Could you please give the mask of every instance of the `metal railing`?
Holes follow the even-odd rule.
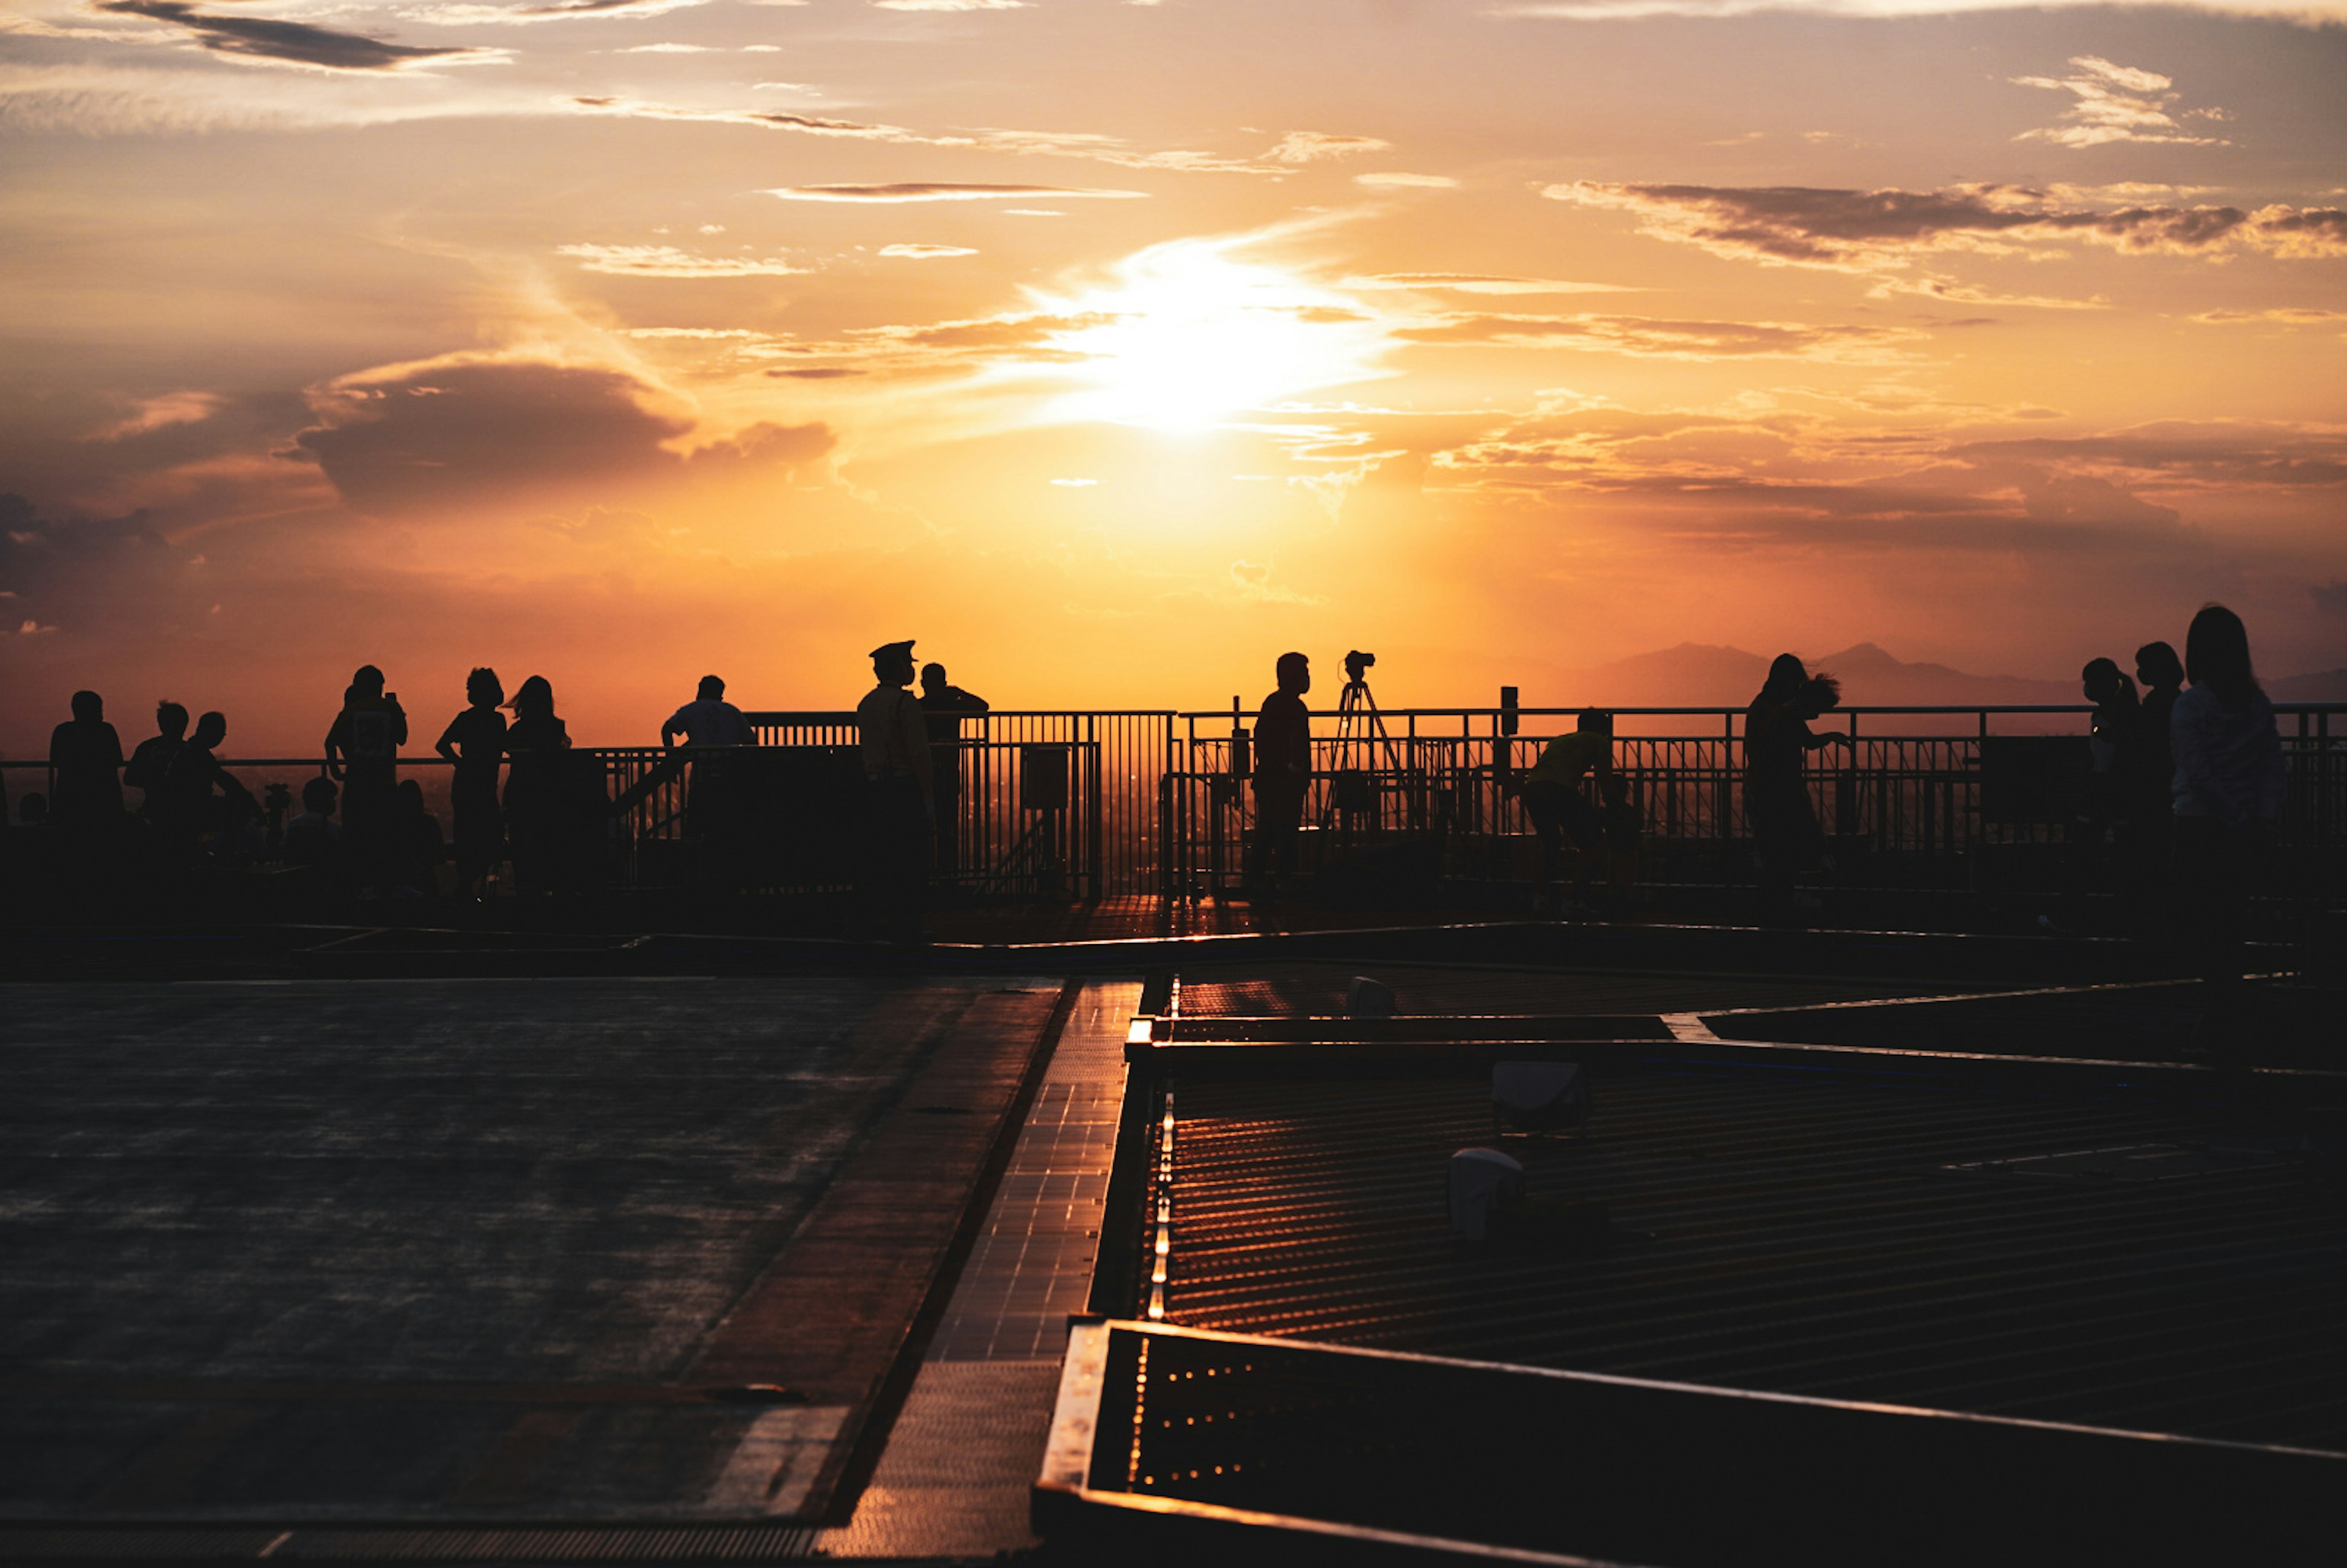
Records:
[[[951,764],[958,789],[940,797],[954,827],[953,868],[941,878],[973,894],[1096,898],[1140,894],[1201,895],[1235,884],[1254,826],[1252,792],[1234,765],[1254,715],[1228,711],[1053,711],[964,714],[959,740],[932,754]],[[2084,734],[2090,709],[2081,706],[1860,707],[1834,711],[1815,725],[1851,734],[1856,744],[1809,753],[1805,778],[1820,824],[1836,843],[1842,881],[1889,886],[1974,887],[2004,874],[2023,876],[2075,834],[2062,819],[2009,819],[1983,811],[1983,743],[2009,735]],[[1327,711],[1313,713],[1313,775],[1306,804],[1307,855],[1381,840],[1438,838],[1445,875],[1502,878],[1522,873],[1531,828],[1511,784],[1552,736],[1573,727],[1575,709],[1388,709],[1375,735]],[[1645,880],[1744,881],[1752,874],[1742,794],[1742,711],[1722,708],[1617,708],[1614,755],[1642,826]],[[2301,891],[2347,886],[2347,704],[2278,705],[2290,782],[2280,832],[2288,878]],[[695,754],[647,747],[594,748],[610,802],[613,869],[622,882],[648,885],[690,880],[700,848],[688,811]],[[852,712],[752,712],[759,746],[828,766],[849,784],[809,806],[809,831],[844,840],[854,833]],[[322,766],[313,757],[228,760],[258,796],[267,782],[299,785]],[[400,759],[445,821],[449,772],[439,757]],[[47,784],[43,762],[5,762],[11,799]],[[812,882],[753,878],[750,886],[839,886],[836,871]]]
[[[1841,880],[1895,886],[1977,887],[2001,876],[2042,876],[2055,846],[2069,847],[2078,829],[2070,816],[1996,816],[1983,811],[1984,743],[2008,736],[2074,735],[2082,751],[2090,706],[1859,707],[1832,711],[1812,727],[1850,734],[1855,743],[1809,753],[1803,776],[1820,825],[1838,847]],[[1386,709],[1377,732],[1331,712],[1313,712],[1312,774],[1305,805],[1307,862],[1384,838],[1441,832],[1446,874],[1506,876],[1518,869],[1516,845],[1532,831],[1511,783],[1555,735],[1573,729],[1578,709]],[[1753,874],[1743,794],[1742,710],[1718,708],[1615,708],[1614,757],[1642,827],[1646,879],[1746,881]],[[1254,819],[1251,792],[1238,772],[1253,716],[1225,711],[1183,712],[1165,787],[1167,893],[1226,889],[1239,879]],[[2337,885],[2347,860],[2347,704],[2277,705],[2290,784],[2280,830],[2289,879],[2302,891]]]

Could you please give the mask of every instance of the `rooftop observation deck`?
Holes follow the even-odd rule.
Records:
[[[2334,1495],[2347,1442],[2347,1372],[2332,1331],[2347,1304],[2337,991],[2296,939],[2258,945],[2226,1056],[2205,1056],[2207,1000],[2156,942],[2034,932],[1763,928],[1737,922],[1490,920],[1471,889],[1428,910],[1298,901],[1263,912],[1208,897],[961,900],[933,910],[930,948],[847,941],[755,891],[714,897],[723,917],[661,927],[651,891],[327,921],[125,919],[100,908],[5,935],[6,1208],[0,1215],[0,1561],[612,1562],[1263,1559],[1746,1562],[1802,1547],[1829,1559],[2241,1555]],[[1475,1247],[1444,1226],[1441,1171],[1454,1149],[1493,1143],[1493,1061],[1579,1062],[1594,1098],[1573,1137],[1497,1136],[1542,1201],[1603,1205],[1605,1228]],[[1355,974],[1392,986],[1397,1017],[1341,1017]],[[1193,1378],[1237,1367],[1245,1398],[1199,1404]],[[1493,1477],[1592,1500],[1526,1510]],[[1895,1533],[1918,1518],[1964,1522],[1933,1540]]]

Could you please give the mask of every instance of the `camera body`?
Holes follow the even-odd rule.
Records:
[[[1363,680],[1365,671],[1376,663],[1376,654],[1356,650],[1348,652],[1343,661],[1349,681],[1358,682]]]

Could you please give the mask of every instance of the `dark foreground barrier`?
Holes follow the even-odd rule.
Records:
[[[1164,1553],[1176,1543],[1248,1562],[1510,1561],[1661,1564],[2291,1562],[2326,1555],[2347,1456],[1342,1348],[1129,1322],[1090,1320],[1075,1324],[1034,1512],[1053,1545]]]

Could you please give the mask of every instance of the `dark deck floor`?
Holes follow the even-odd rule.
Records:
[[[2289,1128],[2243,1129],[2232,1113],[2150,1098],[1972,1086],[1919,1077],[1692,1068],[1601,1078],[1586,1140],[1509,1139],[1536,1197],[1603,1201],[1625,1236],[1604,1252],[1531,1243],[1481,1246],[1454,1240],[1443,1219],[1444,1165],[1452,1150],[1493,1142],[1484,1082],[1177,1082],[1169,1323],[1703,1383],[2268,1441],[2347,1449],[2347,1207],[2337,1186],[2298,1161]],[[2146,1144],[2178,1148],[2169,1159],[1958,1173],[1953,1165]]]
[[[837,1470],[835,1439],[854,1429],[895,1360],[1059,995],[1056,984],[1012,980],[447,980],[8,988],[0,1120],[0,1516],[99,1518],[770,1518],[819,1506]],[[787,1403],[732,1402],[722,1392],[760,1381],[791,1386]]]

